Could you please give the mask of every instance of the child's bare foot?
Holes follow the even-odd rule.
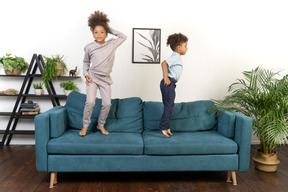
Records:
[[[165,136],[169,138],[169,135],[167,134],[167,130],[162,130],[162,132]]]
[[[103,133],[101,134],[107,135],[110,133],[103,127],[97,126],[97,128]]]
[[[80,136],[85,136],[87,131],[88,127],[83,127],[79,133]]]
[[[172,134],[170,129],[168,129],[167,132],[169,135],[174,135]]]

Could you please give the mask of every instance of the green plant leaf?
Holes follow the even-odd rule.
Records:
[[[0,59],[0,63],[4,65],[3,66],[4,70],[7,70],[11,72],[14,70],[12,69],[18,69],[23,72],[24,72],[28,69],[29,65],[28,64],[24,59],[25,58],[14,56],[15,57],[11,57],[10,58],[11,54],[5,54],[7,55],[1,58]]]
[[[288,134],[288,74],[281,79],[274,78],[279,75],[280,71],[268,70],[258,66],[257,68],[243,72],[244,79],[237,79],[237,81],[229,86],[228,91],[231,93],[222,100],[213,100],[216,106],[209,109],[210,112],[217,113],[229,110],[236,111],[253,118],[253,128],[261,143],[261,151],[267,153],[274,153],[277,146],[287,142]]]

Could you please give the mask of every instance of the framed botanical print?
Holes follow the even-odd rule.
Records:
[[[161,29],[147,28],[133,28],[132,55],[132,63],[154,64],[158,64],[160,63],[161,39]]]

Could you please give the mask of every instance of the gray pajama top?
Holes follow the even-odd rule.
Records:
[[[108,32],[116,36],[118,38],[113,38],[100,45],[95,40],[84,47],[84,51],[85,53],[83,61],[83,73],[84,77],[87,75],[94,75],[109,76],[112,71],[112,69],[115,57],[115,53],[118,46],[122,44],[127,38],[127,36],[119,31],[115,30],[110,27]]]

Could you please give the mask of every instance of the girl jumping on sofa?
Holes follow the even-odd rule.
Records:
[[[160,87],[162,95],[162,99],[164,106],[164,110],[160,122],[159,127],[163,134],[167,137],[172,134],[170,128],[170,119],[174,108],[175,94],[176,83],[177,83],[181,75],[183,68],[181,59],[181,55],[185,55],[188,48],[187,49],[188,38],[184,35],[180,33],[176,34],[176,33],[169,36],[167,40],[167,47],[169,44],[173,52],[171,56],[167,59],[163,61],[161,65],[163,73],[163,78],[160,83]]]
[[[102,106],[101,111],[98,118],[98,123],[97,127],[103,134],[108,135],[109,133],[104,127],[105,122],[109,112],[111,104],[111,88],[112,80],[110,75],[114,61],[116,49],[126,40],[127,36],[124,34],[116,30],[111,28],[108,24],[109,20],[107,17],[107,15],[100,11],[96,11],[88,17],[88,24],[95,40],[84,47],[85,54],[83,61],[83,74],[86,80],[86,100],[83,117],[83,129],[78,133],[82,136],[85,136],[89,125],[91,121],[91,116],[95,103],[97,88],[101,94],[102,102]],[[118,38],[106,40],[109,32],[114,35]]]

